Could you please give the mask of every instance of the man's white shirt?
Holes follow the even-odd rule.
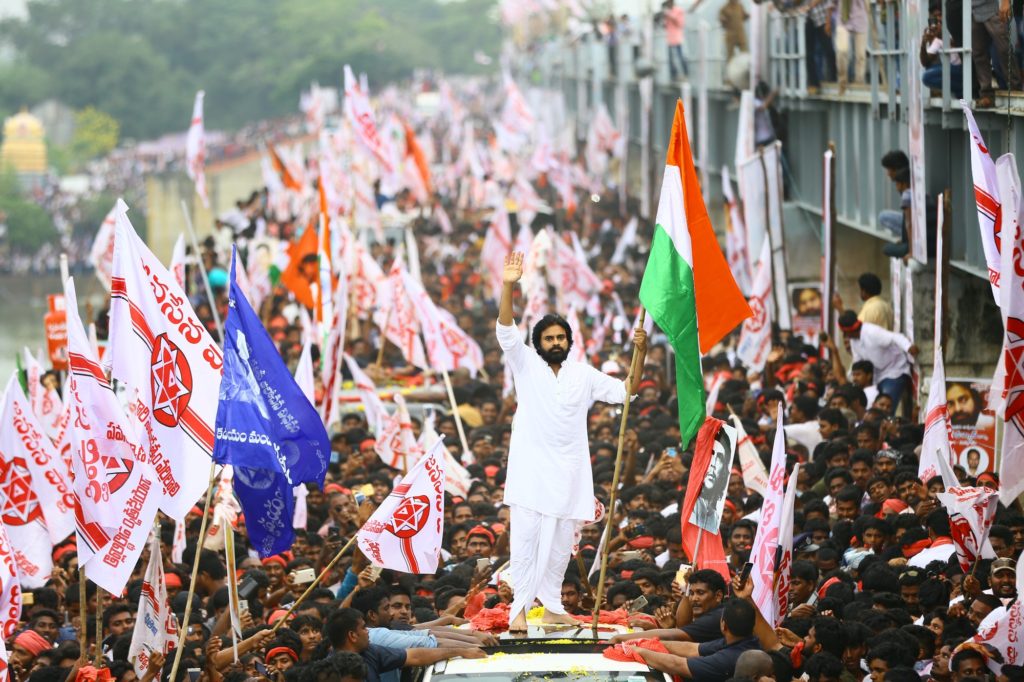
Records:
[[[876,385],[883,380],[897,378],[904,375],[909,375],[911,370],[911,358],[908,352],[912,344],[906,336],[886,330],[878,325],[866,322],[861,325],[860,338],[850,338],[850,345],[854,360],[870,360],[874,367],[874,381]]]
[[[518,404],[512,427],[504,501],[507,505],[518,505],[540,513],[561,518],[589,521],[593,519],[595,510],[587,424],[587,413],[594,402],[623,403],[626,395],[625,383],[601,372],[588,364],[567,360],[563,362],[557,375],[533,348],[526,347],[519,327],[497,323],[496,335],[512,373]]]

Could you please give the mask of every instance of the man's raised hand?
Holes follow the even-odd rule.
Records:
[[[521,252],[511,252],[505,259],[503,274],[503,282],[507,284],[513,284],[519,281],[523,275],[523,263],[524,257]]]

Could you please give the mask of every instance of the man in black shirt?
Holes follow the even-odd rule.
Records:
[[[716,570],[704,569],[692,573],[688,578],[689,592],[680,601],[676,614],[676,628],[650,630],[629,634],[617,635],[611,639],[614,644],[631,639],[656,637],[664,641],[693,642],[702,643],[720,639],[722,635],[720,625],[723,609],[722,603],[726,593],[726,582]]]
[[[325,633],[334,651],[347,651],[359,654],[367,666],[366,682],[379,682],[381,674],[404,667],[418,667],[457,657],[472,658],[482,658],[487,655],[479,648],[419,648],[401,649],[372,645],[369,641],[369,632],[361,612],[352,608],[342,608],[332,614],[329,618],[325,627]]]
[[[758,648],[758,640],[753,634],[755,619],[755,609],[753,605],[740,599],[731,599],[725,602],[720,623],[722,638],[706,643],[662,641],[670,653],[662,653],[641,648],[634,649],[649,666],[659,671],[703,682],[724,682],[733,676],[737,660],[744,651]]]

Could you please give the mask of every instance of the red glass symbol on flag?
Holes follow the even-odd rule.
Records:
[[[25,461],[19,458],[13,458],[9,460],[0,460],[0,489],[3,499],[0,515],[4,524],[11,526],[19,526],[26,525],[42,518],[42,512],[36,496],[31,488],[29,476]]]
[[[161,424],[168,427],[176,427],[189,404],[192,386],[192,376],[186,357],[174,343],[168,339],[166,334],[161,334],[155,338],[151,358],[152,373],[151,378],[153,416]]]
[[[386,528],[397,537],[405,539],[413,537],[423,529],[428,521],[430,508],[430,500],[424,495],[404,498],[394,512],[392,518]]]

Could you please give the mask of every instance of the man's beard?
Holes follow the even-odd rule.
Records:
[[[543,360],[549,364],[560,364],[566,360],[568,355],[568,348],[554,347],[546,351],[538,346],[537,352]]]
[[[973,412],[958,411],[950,414],[949,418],[951,425],[968,426],[974,426],[977,422],[977,414]]]

